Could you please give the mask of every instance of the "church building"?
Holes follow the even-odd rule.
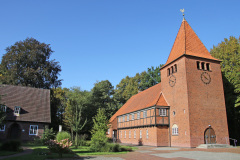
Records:
[[[221,61],[211,56],[209,52],[184,18],[166,63],[160,68],[162,82],[133,96],[111,117],[108,137],[112,137],[121,143],[125,143],[137,145],[164,146],[196,147],[202,144],[229,144],[229,137],[225,103],[223,85],[220,64]]]

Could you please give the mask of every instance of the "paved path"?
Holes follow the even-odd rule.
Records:
[[[4,159],[14,157],[20,156],[28,154],[30,154],[34,151],[32,149],[25,147],[23,147],[23,152],[12,155],[4,156],[0,156],[0,159]]]
[[[225,148],[203,149],[191,148],[159,147],[152,147],[140,146],[138,150],[126,154],[114,155],[96,156],[82,157],[77,159],[82,160],[88,160],[86,159],[95,160],[240,160],[240,148]]]

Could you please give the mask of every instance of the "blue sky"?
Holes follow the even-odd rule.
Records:
[[[186,19],[208,50],[230,36],[240,37],[240,14],[239,12],[240,0],[222,0],[203,0],[199,1],[189,0],[171,0],[167,1],[155,0],[67,0],[0,0],[0,6],[1,27],[0,34],[0,58],[5,52],[6,47],[13,45],[16,42],[31,37],[50,45],[54,52],[51,58],[59,61],[62,68],[61,76],[58,78],[63,79],[62,83],[62,87],[68,87],[78,86],[85,90],[91,90],[97,81],[108,80],[115,86],[126,76],[134,76],[137,72],[141,72],[152,66],[157,66],[166,62],[169,54],[182,21],[182,16],[180,9],[184,8]]]

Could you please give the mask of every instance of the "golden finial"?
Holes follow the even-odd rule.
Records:
[[[183,15],[183,22],[185,20],[184,13],[185,10],[184,9],[180,9],[180,13],[181,11]]]

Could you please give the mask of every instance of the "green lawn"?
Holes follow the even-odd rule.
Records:
[[[58,159],[59,157],[60,156],[56,153],[50,153],[47,147],[47,146],[36,145],[32,144],[26,144],[23,146],[26,146],[33,149],[33,153],[30,153],[32,154],[16,157],[8,158],[5,160],[17,160],[15,159],[22,160],[37,160],[54,159]],[[127,153],[127,151],[119,152],[91,152],[88,146],[81,146],[77,149],[75,149],[72,145],[71,150],[74,152],[70,154],[63,154],[63,158],[72,158],[78,156],[86,156],[101,155],[118,154],[122,154]],[[123,148],[132,148],[130,149],[135,150],[138,148],[136,147],[130,147],[126,146]]]

